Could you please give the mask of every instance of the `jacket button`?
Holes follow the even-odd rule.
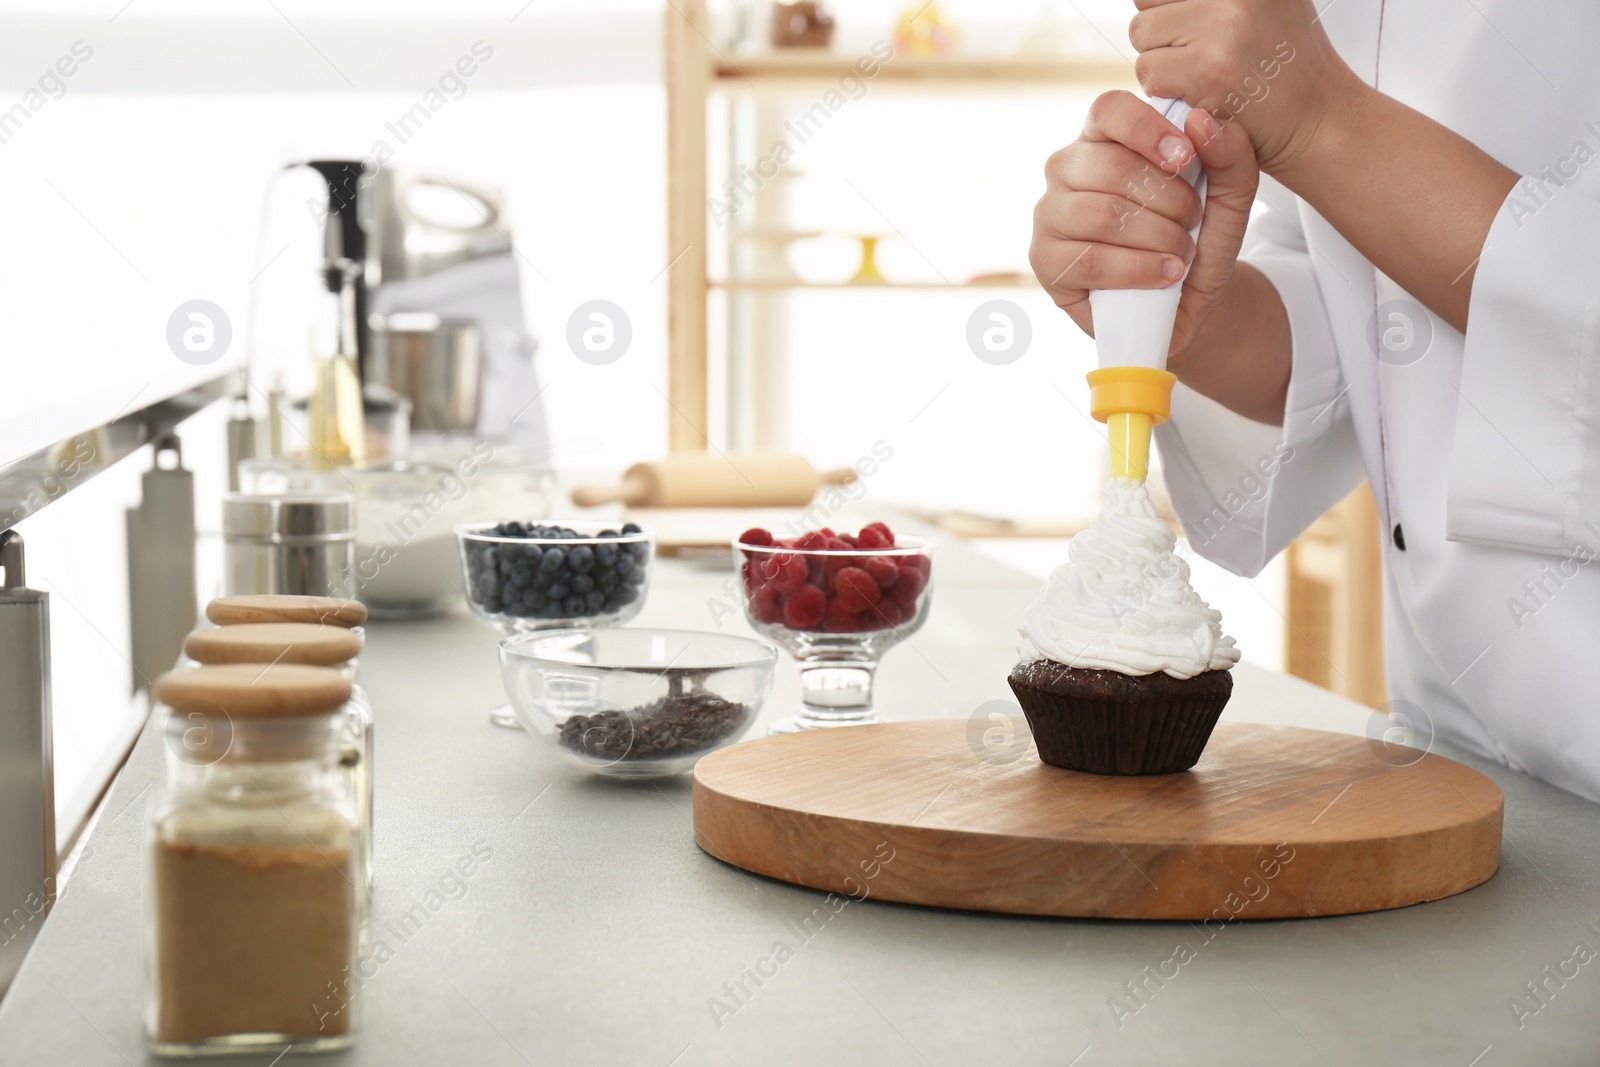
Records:
[[[1402,526],[1398,523],[1393,527],[1392,536],[1393,542],[1396,548],[1401,551],[1406,551],[1406,546]]]

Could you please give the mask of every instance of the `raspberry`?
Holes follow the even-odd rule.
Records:
[[[825,565],[823,557],[813,555],[805,557],[808,568],[808,576],[807,581],[820,589],[825,589],[827,582],[827,578],[825,574]]]
[[[767,529],[757,527],[747,530],[739,537],[739,543],[748,545],[761,546],[772,546],[776,543],[774,537]]]
[[[752,559],[746,559],[741,566],[741,574],[745,589],[747,593],[753,593],[762,583],[757,562]]]
[[[820,531],[809,531],[795,540],[794,547],[807,550],[826,549],[828,536]]]
[[[862,627],[862,617],[857,613],[849,611],[837,598],[829,602],[825,614],[823,628],[829,633],[851,633],[859,631]]]
[[[910,568],[918,571],[926,576],[931,572],[931,560],[927,555],[917,554],[911,554],[899,558],[899,566],[903,569]]]
[[[838,572],[834,580],[838,601],[844,609],[853,612],[860,612],[878,603],[882,594],[877,584],[870,573],[858,567],[847,567]]]
[[[888,598],[902,607],[909,607],[914,604],[921,593],[927,586],[928,578],[924,571],[902,564],[897,581],[888,594]]]
[[[889,628],[899,625],[909,614],[909,610],[904,608],[892,600],[887,599],[882,601],[864,615],[865,624],[869,628],[876,629]]]
[[[885,524],[879,522],[869,524],[862,529],[858,538],[858,544],[864,548],[890,548],[895,546],[894,535]]]
[[[857,557],[850,555],[830,555],[823,558],[823,565],[824,587],[830,584],[833,578],[843,569],[857,564]],[[830,550],[836,552],[843,552],[851,547],[847,542],[837,538],[831,538],[826,547]]]
[[[859,566],[870,574],[880,589],[887,590],[894,586],[900,575],[900,570],[893,561],[886,557],[866,557],[860,561]]]
[[[786,552],[778,553],[764,553],[757,557],[757,574],[766,583],[781,591],[793,591],[807,582],[808,570],[804,558],[794,553]]]
[[[832,539],[837,538],[838,535],[829,527],[823,527],[818,531],[827,538]]]
[[[750,615],[758,622],[768,624],[775,624],[783,622],[785,593],[771,586],[765,586],[758,589],[749,602]]]
[[[816,626],[823,621],[827,606],[827,599],[822,590],[814,586],[803,585],[786,598],[783,608],[783,621],[786,626],[795,629],[808,629]]]
[[[858,547],[858,539],[856,535],[848,533],[839,534],[839,538],[852,548]]]

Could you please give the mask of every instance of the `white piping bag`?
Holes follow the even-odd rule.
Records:
[[[1091,388],[1091,415],[1108,425],[1111,441],[1112,474],[1115,478],[1143,481],[1147,475],[1151,427],[1166,420],[1170,412],[1170,396],[1175,377],[1165,369],[1184,277],[1163,289],[1095,290],[1090,292],[1099,369],[1087,375]],[[1154,98],[1149,103],[1181,130],[1191,108],[1182,100]],[[1206,180],[1202,164],[1196,157],[1173,180],[1187,180],[1204,200]],[[1198,239],[1199,225],[1190,234]]]

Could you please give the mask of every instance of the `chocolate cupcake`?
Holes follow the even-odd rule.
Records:
[[[1220,614],[1202,601],[1189,583],[1188,565],[1174,554],[1176,535],[1156,513],[1143,483],[1114,481],[1107,487],[1105,510],[1069,546],[1069,561],[1057,568],[1023,616],[1024,654],[1007,679],[1029,722],[1041,761],[1056,767],[1102,774],[1163,774],[1186,770],[1196,764],[1232,691],[1231,667],[1240,657],[1233,641],[1221,632]]]
[[[1184,771],[1196,764],[1230,695],[1233,681],[1229,670],[1209,670],[1184,680],[1160,673],[1136,677],[1114,671],[1071,667],[1045,659],[1019,664],[1007,679],[1027,718],[1041,760],[1053,766],[1101,774],[1144,775]]]

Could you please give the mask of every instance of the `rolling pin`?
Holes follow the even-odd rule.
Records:
[[[855,480],[856,470],[848,467],[818,473],[804,457],[779,453],[683,454],[633,465],[624,474],[621,483],[612,486],[588,485],[575,487],[571,493],[574,505],[589,507],[618,502],[630,507],[734,507],[801,506],[811,503],[822,484],[843,485]]]

